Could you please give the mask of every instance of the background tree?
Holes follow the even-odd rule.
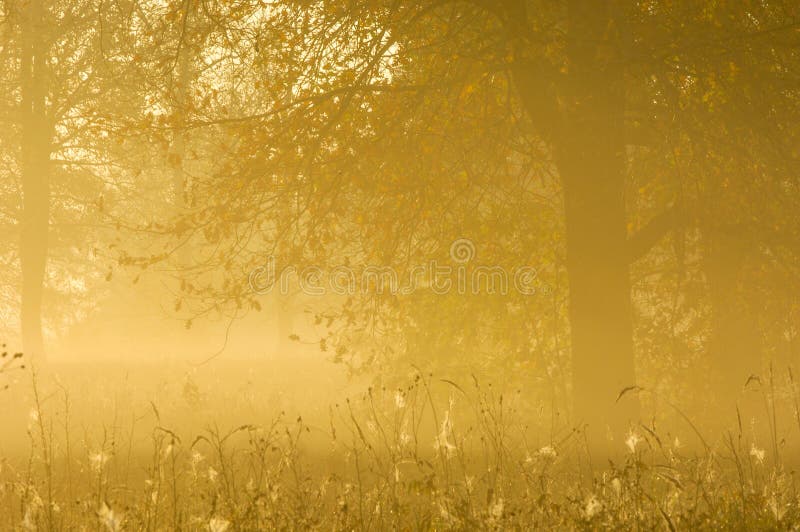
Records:
[[[282,35],[280,51],[294,75],[291,100],[267,100],[267,109],[227,121],[260,128],[238,145],[238,173],[249,177],[246,207],[237,191],[236,202],[250,225],[250,212],[263,216],[264,206],[289,196],[299,215],[286,217],[273,233],[263,233],[266,242],[297,233],[296,264],[323,264],[357,256],[361,240],[364,257],[380,264],[410,263],[406,250],[424,250],[423,243],[470,227],[459,214],[479,215],[502,206],[482,208],[480,188],[472,186],[470,170],[507,168],[498,159],[514,159],[509,151],[489,153],[468,140],[470,128],[482,142],[497,137],[504,146],[523,146],[515,160],[543,175],[559,175],[549,190],[563,193],[565,254],[562,264],[569,280],[569,335],[572,354],[572,387],[579,419],[610,424],[618,434],[636,411],[632,393],[616,403],[621,390],[648,379],[635,379],[629,267],[678,225],[687,229],[673,237],[673,256],[656,255],[674,264],[696,254],[686,250],[686,231],[709,233],[691,206],[706,203],[687,189],[692,181],[708,182],[693,171],[697,163],[719,176],[727,171],[723,158],[769,157],[766,147],[742,151],[738,142],[720,142],[733,148],[721,155],[714,142],[729,134],[735,121],[752,140],[765,126],[737,119],[733,107],[720,107],[727,97],[738,108],[751,106],[752,91],[744,82],[724,97],[720,82],[747,64],[760,64],[786,42],[795,19],[788,5],[687,7],[663,3],[579,2],[548,4],[510,1],[493,4],[352,4],[348,8],[284,5],[270,13],[270,31]],[[518,209],[508,224],[510,238],[522,239],[528,211]],[[494,94],[501,99],[501,109],[477,105],[473,116],[463,104]],[[514,190],[519,173],[507,181],[492,180],[493,191]],[[730,293],[724,282],[711,281],[712,293]],[[403,212],[417,213],[413,226],[403,225]],[[692,165],[684,166],[685,145],[692,146]],[[269,188],[276,178],[281,184],[283,197]],[[211,197],[222,203],[234,199],[218,192]],[[735,200],[719,198],[726,208],[735,209]],[[339,238],[352,243],[333,253]],[[245,297],[246,290],[228,292],[234,299]],[[276,53],[259,44],[262,58]],[[410,173],[406,154],[417,154]],[[735,261],[721,260],[726,268],[735,268]],[[697,341],[698,330],[683,328]],[[705,268],[714,277],[713,259]],[[746,23],[760,29],[744,32]]]
[[[44,357],[43,329],[58,332],[81,315],[91,304],[85,296],[107,275],[109,264],[97,255],[102,229],[103,195],[112,196],[129,161],[124,150],[123,116],[128,122],[136,105],[133,62],[138,44],[126,25],[137,3],[56,2],[33,0],[5,3],[4,30],[8,38],[4,51],[8,59],[4,75],[13,95],[4,113],[11,128],[4,142],[13,161],[10,174],[18,184],[19,207],[10,214],[19,229],[18,255],[21,282],[18,290],[22,344],[33,359]],[[50,322],[43,327],[44,302],[50,304]]]

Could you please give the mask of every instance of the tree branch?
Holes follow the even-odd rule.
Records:
[[[647,254],[667,233],[676,228],[680,221],[679,211],[674,205],[652,219],[642,228],[636,233],[628,238],[627,245],[627,250],[629,262],[632,263],[638,260]]]

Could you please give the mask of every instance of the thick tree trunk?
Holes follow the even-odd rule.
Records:
[[[764,415],[758,404],[753,404],[753,393],[746,394],[745,385],[752,375],[761,378],[761,340],[755,317],[747,302],[748,295],[741,281],[749,242],[738,232],[731,228],[727,230],[707,230],[705,272],[709,285],[709,292],[712,311],[712,329],[708,347],[714,396],[712,400],[715,420],[729,428],[737,424],[737,405],[744,424],[749,424],[751,417]],[[750,379],[752,392],[758,390],[758,380]]]
[[[564,191],[573,381],[573,400],[576,421],[585,424],[592,446],[609,448],[608,434],[618,440],[626,434],[630,422],[638,418],[638,397],[634,391],[635,381],[629,265],[633,255],[628,242],[624,193],[627,161],[624,133],[625,92],[624,81],[624,17],[617,2],[609,0],[571,0],[568,4],[567,58],[560,73],[555,73],[550,64],[526,57],[530,44],[526,38],[524,1],[519,0],[509,18],[517,55],[513,75],[523,104],[541,135],[552,143]],[[620,449],[618,441],[611,448]]]
[[[33,0],[24,12],[22,61],[21,130],[22,154],[21,175],[23,199],[23,207],[20,220],[21,303],[21,329],[23,348],[28,357],[41,358],[45,355],[42,328],[42,311],[43,289],[48,251],[49,210],[50,206],[49,187],[50,130],[45,107],[46,81],[46,56],[42,45],[43,37],[42,6],[40,0]]]
[[[574,0],[569,3],[568,67],[563,128],[556,144],[556,159],[564,189],[567,247],[567,268],[570,291],[569,305],[573,364],[573,396],[576,417],[587,426],[590,435],[599,446],[609,432],[617,439],[624,435],[629,422],[638,416],[638,400],[633,392],[616,401],[621,391],[635,384],[634,362],[624,189],[626,170],[624,131],[624,82],[620,54],[620,27],[614,17],[613,2],[597,0]]]

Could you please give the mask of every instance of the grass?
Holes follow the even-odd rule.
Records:
[[[401,389],[374,389],[331,406],[325,424],[279,413],[267,423],[233,423],[233,412],[217,411],[205,429],[197,430],[195,423],[182,424],[174,406],[142,404],[126,413],[115,407],[110,423],[76,412],[67,386],[32,375],[29,386],[32,406],[26,418],[26,456],[13,453],[0,461],[0,530],[209,530],[213,532],[250,530],[451,530],[612,529],[616,530],[799,529],[800,501],[786,440],[777,441],[776,393],[766,397],[771,438],[760,442],[741,426],[703,444],[688,425],[681,438],[652,424],[634,426],[624,441],[613,442],[619,451],[609,463],[599,463],[586,446],[580,429],[551,429],[543,440],[541,428],[529,426],[521,393],[504,394],[475,382],[468,388],[421,374]],[[181,392],[190,403],[202,392],[184,384]],[[781,399],[796,408],[797,390]],[[89,404],[100,404],[98,398],[82,397]]]

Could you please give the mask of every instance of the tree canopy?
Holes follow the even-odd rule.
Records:
[[[276,297],[311,315],[312,327],[299,335],[287,321],[281,335],[318,344],[323,353],[353,369],[391,380],[417,366],[451,375],[493,374],[524,387],[532,404],[554,398],[568,419],[621,433],[628,420],[675,403],[713,402],[724,408],[769,363],[796,364],[798,324],[799,184],[800,8],[794,1],[709,1],[485,0],[400,2],[396,0],[307,1],[121,0],[7,0],[0,5],[0,75],[8,97],[0,104],[1,204],[3,334],[20,329],[25,352],[44,357],[47,341],[91,314],[100,292],[111,289],[116,272],[162,280],[159,303],[190,327],[211,316],[235,319],[261,310]],[[272,257],[278,270],[361,273],[368,267],[407,280],[434,262],[488,284],[492,272],[525,273],[526,290],[459,290],[459,278],[445,294],[426,277],[409,291],[381,290],[368,283],[344,294],[310,295],[297,275],[282,294],[253,288],[253,274]],[[452,254],[456,242],[471,246],[466,262]]]

